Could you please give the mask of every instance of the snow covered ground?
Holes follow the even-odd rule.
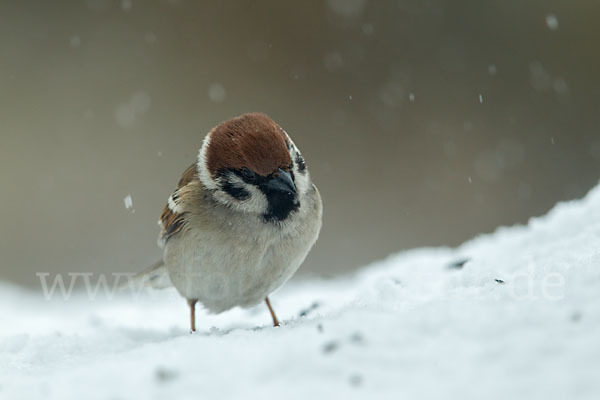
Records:
[[[187,332],[187,306],[173,291],[146,293],[134,300],[127,291],[110,300],[100,294],[91,302],[84,291],[73,295],[67,302],[58,295],[46,302],[42,292],[28,292],[10,285],[0,285],[0,399],[146,399],[283,398],[496,399],[600,399],[600,188],[596,188],[584,200],[560,204],[545,217],[532,219],[528,225],[506,228],[477,238],[456,249],[421,249],[398,254],[372,265],[352,277],[330,281],[290,282],[271,298],[284,326],[273,329],[266,307],[234,311],[217,316],[198,314],[199,333],[192,335]]]

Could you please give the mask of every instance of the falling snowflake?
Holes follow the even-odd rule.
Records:
[[[126,209],[132,209],[133,205],[132,197],[129,193],[124,199],[124,202]]]
[[[226,91],[223,85],[217,82],[210,84],[208,91],[208,95],[211,101],[216,103],[220,103],[224,101],[226,97]]]
[[[553,31],[555,31],[558,29],[559,25],[559,23],[557,17],[553,14],[548,14],[546,17],[546,24],[549,29]]]

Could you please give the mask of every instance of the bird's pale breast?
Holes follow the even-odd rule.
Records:
[[[237,306],[246,307],[254,306],[279,287],[294,274],[317,239],[321,224],[321,199],[316,188],[307,194],[300,209],[281,225],[268,223],[257,216],[251,216],[241,213],[232,218],[231,211],[218,209],[207,211],[203,214],[190,217],[187,230],[177,237],[172,238],[167,244],[164,258],[171,280],[181,295],[189,299],[198,299],[209,311],[218,313]]]

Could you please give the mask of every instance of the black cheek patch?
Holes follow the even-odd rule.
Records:
[[[242,188],[232,185],[230,182],[226,181],[220,185],[221,189],[228,194],[234,198],[241,201],[246,200],[250,198],[250,194],[246,189]]]
[[[296,154],[295,161],[299,172],[304,173],[306,170],[306,164],[303,158],[300,154]]]
[[[243,188],[234,185],[227,179],[229,174],[234,173],[239,175],[236,171],[223,169],[218,172],[215,178],[220,181],[219,185],[220,189],[234,198],[241,201],[249,199],[251,195],[248,191]]]

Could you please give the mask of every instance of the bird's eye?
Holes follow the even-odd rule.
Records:
[[[242,175],[247,179],[250,180],[254,180],[256,176],[255,173],[246,167],[242,167],[241,170]]]

